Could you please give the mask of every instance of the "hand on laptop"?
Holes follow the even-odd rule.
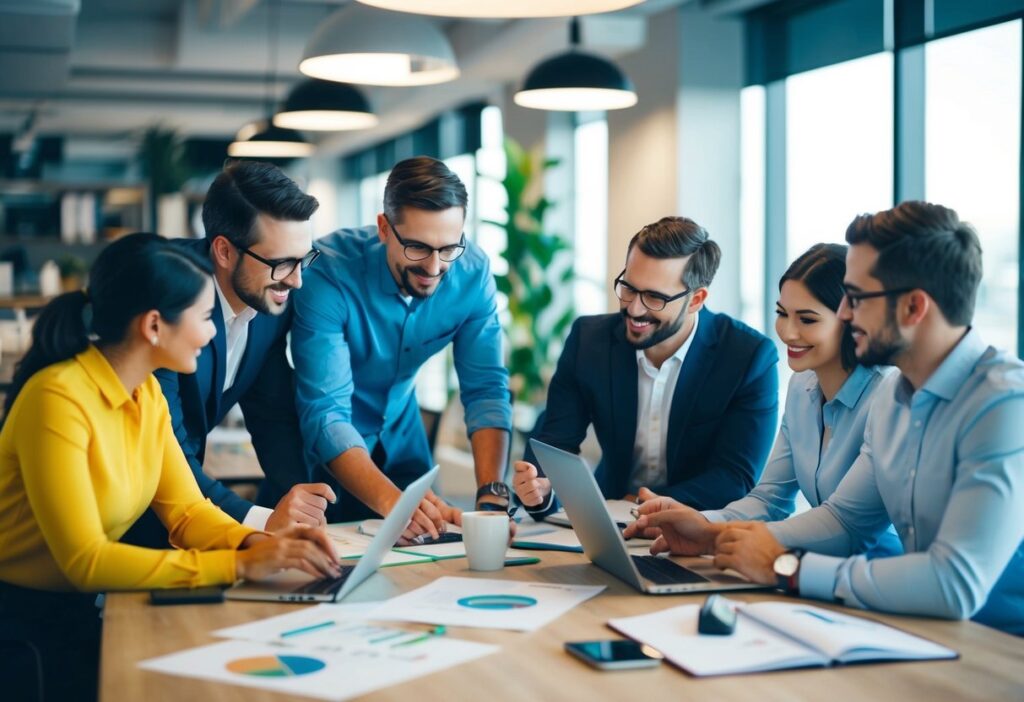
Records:
[[[315,527],[324,525],[326,522],[324,514],[328,504],[336,502],[337,498],[331,488],[326,483],[295,484],[278,503],[268,520],[265,529],[271,532],[278,532],[297,524]]]
[[[525,461],[514,461],[514,474],[512,484],[515,492],[520,501],[527,507],[533,508],[542,505],[547,499],[551,492],[551,484],[549,479],[540,477],[537,468],[532,464]]]
[[[651,529],[659,529],[660,533],[651,547],[651,553],[656,555],[667,551],[675,555],[692,556],[713,553],[715,548],[715,540],[723,525],[710,522],[699,512],[689,507],[677,503],[677,507],[656,511],[640,515],[638,519],[626,529],[625,536],[652,533]],[[641,510],[647,505],[641,505]]]
[[[658,495],[646,487],[641,487],[636,498],[638,505],[636,512],[638,516],[684,507],[685,506],[672,498]],[[657,539],[661,532],[659,527],[638,528],[634,522],[628,524],[623,534],[626,539],[633,538]]]
[[[774,565],[775,559],[787,550],[778,542],[763,522],[732,522],[725,525],[715,542],[715,565],[723,570],[729,568],[735,570],[754,582],[771,585],[776,583]]]
[[[325,530],[296,524],[272,536],[260,533],[252,534],[244,540],[236,556],[236,578],[250,580],[265,579],[286,568],[297,568],[317,578],[340,577],[339,561]]]
[[[400,542],[410,542],[417,537],[423,534],[428,534],[430,539],[437,539],[440,533],[444,532],[448,523],[461,525],[461,510],[451,506],[446,503],[432,491],[428,491],[426,495],[413,515],[409,524],[400,537]]]

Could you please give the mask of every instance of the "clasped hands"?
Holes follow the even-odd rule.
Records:
[[[645,488],[639,490],[639,517],[624,530],[625,538],[641,537],[655,540],[650,549],[652,554],[668,553],[684,556],[714,555],[714,565],[721,569],[732,569],[754,582],[769,585],[775,585],[774,560],[787,549],[777,541],[762,521],[713,523],[699,512],[668,497],[660,496]]]

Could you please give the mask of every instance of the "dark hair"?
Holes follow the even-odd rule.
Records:
[[[846,291],[843,284],[846,270],[845,258],[847,250],[845,245],[820,243],[814,245],[792,263],[780,279],[779,284],[780,291],[787,280],[799,281],[804,284],[813,296],[832,311],[837,311]],[[843,368],[849,370],[857,365],[854,342],[849,325],[843,324],[843,328],[840,349],[840,357]]]
[[[278,220],[303,222],[308,220],[319,207],[317,199],[303,191],[275,165],[257,161],[236,161],[228,164],[214,180],[207,193],[202,212],[203,223],[208,242],[221,234],[237,246],[247,248],[257,243],[258,234],[255,224],[259,213]]]
[[[927,292],[934,300],[947,321],[954,326],[968,326],[972,320],[978,287],[982,277],[982,251],[978,236],[972,226],[961,221],[954,210],[927,202],[907,201],[892,209],[856,217],[846,231],[846,241],[852,245],[867,243],[880,253],[871,275],[879,280],[885,289],[918,288]]]
[[[61,294],[46,305],[34,324],[31,346],[16,367],[11,388],[5,401],[4,416],[8,414],[19,392],[35,373],[51,365],[71,358],[85,350],[90,342],[90,333],[99,343],[112,344],[124,339],[131,323],[138,315],[154,309],[170,324],[176,323],[183,311],[193,304],[211,277],[210,262],[156,234],[135,233],[115,241],[101,251],[90,271],[89,289]],[[86,319],[86,311],[91,311],[91,323],[88,329]]]
[[[385,215],[393,222],[401,222],[402,208],[409,207],[415,209],[431,211],[442,211],[457,207],[462,207],[464,215],[468,206],[468,194],[462,181],[442,161],[426,156],[417,156],[400,162],[393,167],[386,182],[383,206]]]
[[[627,253],[636,245],[646,255],[659,259],[679,258],[691,256],[684,270],[682,280],[683,284],[692,290],[710,285],[717,271],[721,257],[721,251],[718,245],[709,239],[708,231],[689,218],[669,216],[661,219],[642,228],[630,241]]]

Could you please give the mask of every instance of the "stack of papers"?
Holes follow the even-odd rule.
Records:
[[[139,667],[147,670],[329,700],[345,700],[498,652],[498,647],[441,636],[420,628],[384,626],[366,621],[365,617],[380,603],[345,605],[322,605],[216,632],[220,636],[230,636],[232,640],[188,650],[142,662]]]

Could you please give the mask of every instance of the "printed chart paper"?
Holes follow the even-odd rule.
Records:
[[[215,631],[213,635],[224,638],[240,639],[282,645],[317,646],[330,629],[334,629],[341,623],[351,621],[365,621],[372,618],[372,612],[382,603],[378,602],[363,603],[326,604],[298,609],[287,613]]]
[[[605,586],[583,586],[506,580],[451,577],[442,577],[423,587],[393,598],[372,615],[374,619],[422,622],[449,625],[529,631],[540,628],[603,590]]]
[[[337,627],[344,630],[333,649],[292,646],[275,646],[256,642],[232,640],[179,652],[139,663],[140,668],[163,673],[269,690],[290,695],[303,695],[326,700],[345,700],[498,652],[498,647],[433,635],[420,631],[408,631],[356,622],[348,622]]]

